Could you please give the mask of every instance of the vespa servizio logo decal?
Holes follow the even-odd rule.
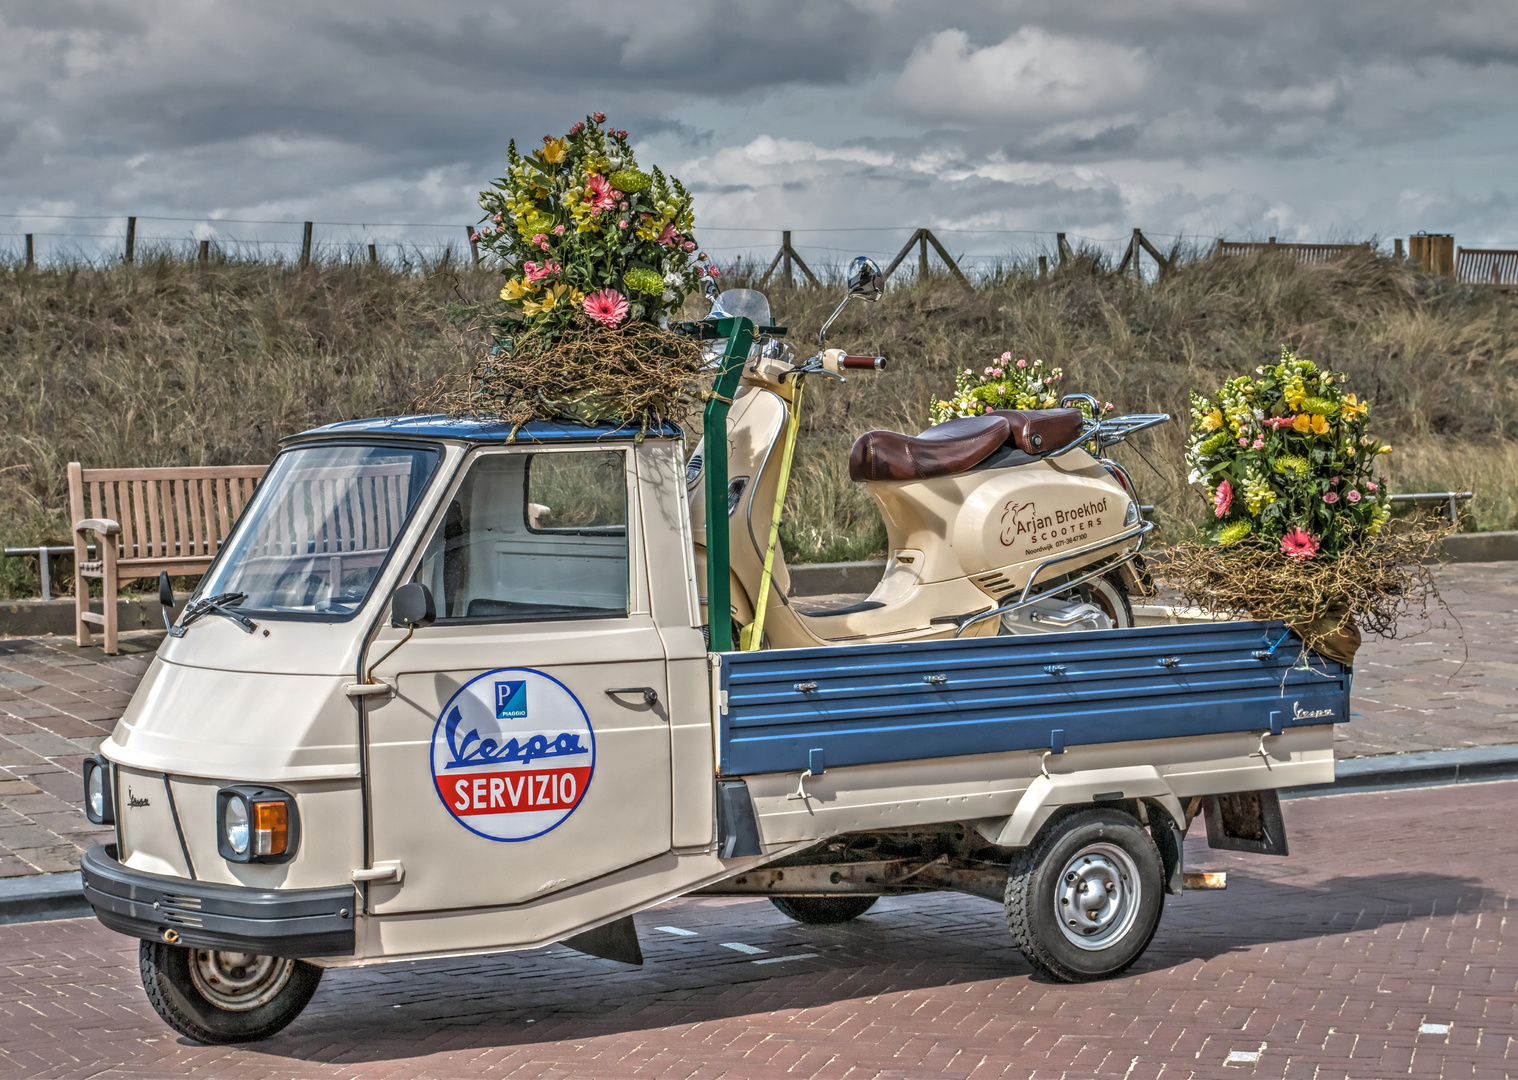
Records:
[[[435,724],[431,750],[431,765],[437,792],[447,811],[467,829],[487,839],[510,842],[532,839],[556,828],[575,811],[591,782],[595,756],[594,734],[583,706],[559,681],[532,669],[497,669],[475,677],[450,698]]]
[[[1337,710],[1332,708],[1304,709],[1299,702],[1293,700],[1293,719],[1298,720],[1317,718],[1337,715]]]

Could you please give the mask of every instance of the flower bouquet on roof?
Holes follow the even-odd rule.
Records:
[[[984,415],[994,410],[1018,410],[1051,409],[1058,407],[1059,392],[1056,386],[1063,378],[1062,368],[1046,368],[1042,360],[1014,359],[1010,352],[1005,352],[978,372],[968,367],[955,375],[955,393],[945,398],[934,398],[929,407],[930,423],[936,425],[951,419]],[[1091,407],[1081,400],[1076,406],[1085,415]],[[1111,402],[1103,406],[1103,412],[1112,410]]]
[[[647,426],[679,417],[693,401],[703,362],[698,346],[666,329],[667,321],[707,271],[692,235],[692,199],[680,181],[656,168],[640,169],[625,131],[604,128],[605,115],[598,112],[525,154],[509,143],[507,172],[479,196],[485,217],[474,236],[503,273],[502,308],[488,317],[489,342],[467,374],[443,381],[423,404],[452,414],[493,415],[521,424],[535,417],[595,423]]]
[[[1437,595],[1424,562],[1447,530],[1423,521],[1391,529],[1388,486],[1378,464],[1392,449],[1369,432],[1371,404],[1342,389],[1348,379],[1283,349],[1278,363],[1232,380],[1209,396],[1193,394],[1187,457],[1191,482],[1205,485],[1210,525],[1199,540],[1172,546],[1163,575],[1188,603],[1216,613],[1286,621],[1314,650],[1349,664],[1360,642],[1360,627],[1389,637],[1400,615],[1415,607],[1426,614],[1428,600]]]

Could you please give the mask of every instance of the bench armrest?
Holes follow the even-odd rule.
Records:
[[[110,519],[85,519],[75,523],[73,529],[76,535],[81,535],[86,531],[91,530],[104,535],[115,535],[121,533],[121,527],[119,523]]]

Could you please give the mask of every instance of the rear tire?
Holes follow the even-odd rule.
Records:
[[[834,925],[852,920],[867,912],[879,898],[871,896],[840,896],[836,897],[770,897],[773,905],[784,914],[795,921],[809,925]]]
[[[1095,604],[1113,623],[1113,628],[1130,628],[1135,625],[1130,601],[1126,589],[1121,582],[1113,577],[1103,576],[1085,584],[1077,590],[1083,600]]]
[[[270,1037],[291,1023],[308,1004],[321,979],[323,969],[301,960],[226,951],[186,948],[143,939],[139,947],[139,971],[149,1002],[168,1026],[199,1043],[215,1045],[256,1041]]]
[[[1164,899],[1164,868],[1154,841],[1133,816],[1113,810],[1088,807],[1059,819],[1012,859],[1005,896],[1005,912],[1010,931],[1020,951],[1037,971],[1060,982],[1078,982],[1109,978],[1127,969],[1146,949],[1158,926]]]

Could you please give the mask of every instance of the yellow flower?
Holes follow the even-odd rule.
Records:
[[[1217,409],[1213,409],[1202,418],[1201,425],[1205,431],[1213,431],[1221,427],[1223,420],[1221,411]]]
[[[1306,434],[1311,430],[1311,426],[1312,417],[1308,414],[1303,413],[1296,416],[1293,421],[1292,426],[1295,431]]]
[[[525,314],[532,315],[544,313],[553,310],[561,299],[566,299],[572,303],[576,303],[584,298],[579,293],[566,283],[560,282],[544,290],[540,300],[527,300],[523,302],[523,310]]]
[[[1380,454],[1388,454],[1394,451],[1391,445],[1382,445],[1376,452]]]
[[[1307,396],[1300,383],[1295,383],[1284,388],[1283,397],[1288,407],[1294,410],[1300,407]]]
[[[515,302],[538,291],[539,287],[536,283],[528,282],[521,278],[513,278],[507,282],[501,291],[500,298],[505,301]]]
[[[1311,427],[1312,433],[1319,436],[1323,436],[1328,434],[1330,429],[1327,419],[1321,415],[1313,415],[1311,419]]]
[[[553,164],[561,163],[567,155],[567,144],[563,138],[556,138],[545,143],[540,153],[541,157],[547,162]]]
[[[1355,394],[1351,393],[1344,396],[1341,406],[1341,411],[1346,419],[1351,419],[1365,414],[1368,409],[1368,403],[1358,403]]]

